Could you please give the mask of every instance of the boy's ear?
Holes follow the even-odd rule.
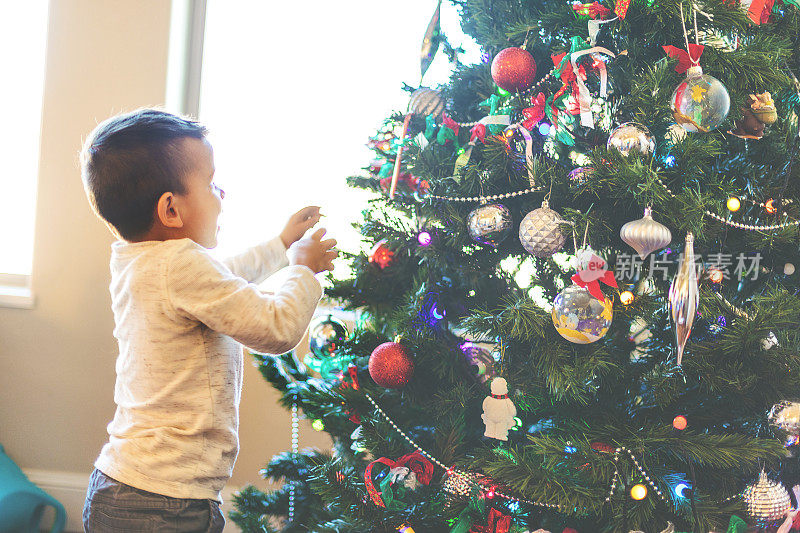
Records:
[[[164,192],[158,201],[156,211],[158,219],[163,226],[173,228],[181,228],[184,224],[180,215],[175,196],[172,192]]]

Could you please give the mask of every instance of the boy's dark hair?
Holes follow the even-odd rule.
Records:
[[[89,200],[97,215],[107,222],[124,240],[134,240],[147,232],[154,224],[154,209],[159,198],[166,192],[186,194],[183,178],[191,170],[181,145],[184,138],[204,139],[207,129],[198,122],[156,109],[141,109],[107,119],[95,128],[85,143],[80,157],[83,183]]]

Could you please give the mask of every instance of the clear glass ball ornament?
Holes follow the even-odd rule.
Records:
[[[607,333],[613,319],[613,302],[607,297],[603,302],[591,295],[587,289],[576,285],[571,285],[559,293],[554,300],[551,315],[556,329],[560,335],[571,342],[578,344],[587,344],[597,341]]]
[[[730,107],[730,97],[726,88],[720,81],[712,76],[703,74],[701,67],[696,66],[690,68],[687,72],[687,77],[674,91],[671,98],[671,108],[676,122],[684,129],[689,132],[708,132],[714,130],[722,124],[728,115]]]
[[[655,139],[647,128],[639,123],[629,122],[620,125],[611,132],[608,139],[607,144],[608,149],[615,149],[625,156],[633,152],[637,152],[643,155],[652,155],[655,150]]]

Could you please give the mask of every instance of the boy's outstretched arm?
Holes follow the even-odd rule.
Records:
[[[275,272],[289,264],[286,253],[290,246],[302,238],[306,231],[318,223],[321,218],[320,207],[316,206],[307,206],[290,216],[279,237],[253,247],[222,261],[234,274],[256,284],[260,283]]]
[[[221,263],[213,259],[200,247],[184,250],[175,256],[169,265],[166,280],[170,309],[179,316],[198,320],[213,330],[229,336],[248,347],[261,352],[277,354],[286,352],[300,342],[322,294],[322,290],[311,269],[302,265],[291,266],[286,281],[274,294],[263,293],[256,286],[233,274]]]

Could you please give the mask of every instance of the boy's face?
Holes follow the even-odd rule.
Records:
[[[207,248],[214,248],[217,244],[218,220],[222,207],[221,199],[224,193],[213,181],[215,168],[214,163],[213,150],[209,142],[204,139],[184,138],[182,147],[188,164],[189,172],[185,179],[186,195],[175,195],[180,198],[181,206],[180,212],[183,223],[183,236],[191,239],[198,244]]]

